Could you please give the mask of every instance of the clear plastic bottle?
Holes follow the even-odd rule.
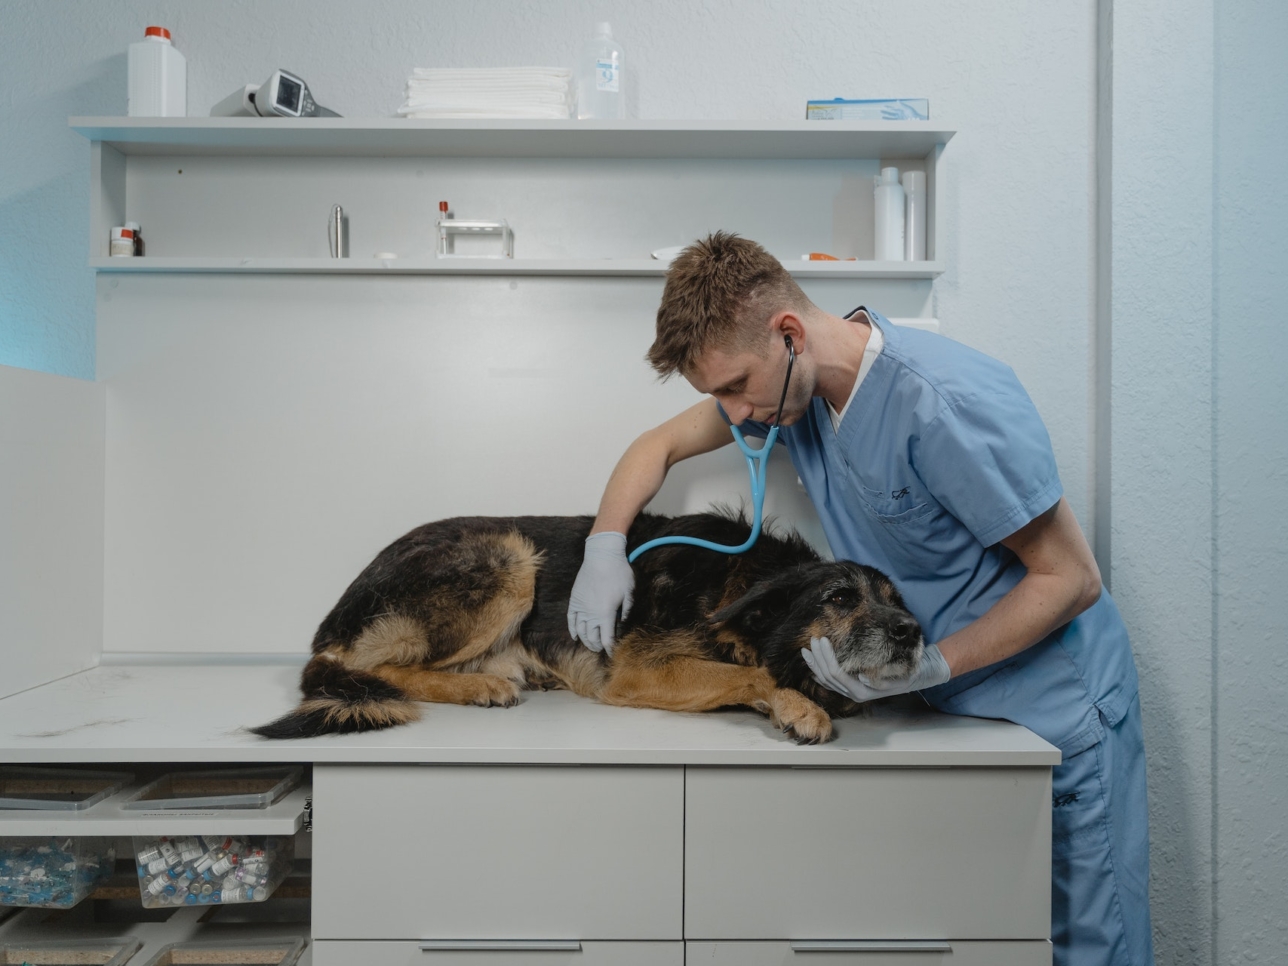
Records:
[[[595,25],[594,37],[582,46],[577,65],[577,115],[579,119],[625,119],[625,93],[622,47],[613,40],[610,23],[600,22]]]
[[[907,171],[902,174],[901,182],[906,196],[905,213],[905,256],[907,261],[925,261],[927,252],[926,183],[925,173],[918,171]]]
[[[897,167],[887,167],[882,169],[880,177],[876,181],[874,200],[875,217],[874,246],[874,258],[879,261],[905,261],[905,192],[899,181],[899,173]]]
[[[129,116],[155,117],[186,116],[186,59],[172,44],[169,30],[159,26],[147,26],[144,40],[128,46],[128,91],[127,112]]]

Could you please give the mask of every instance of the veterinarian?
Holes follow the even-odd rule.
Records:
[[[1064,762],[1053,770],[1053,939],[1057,965],[1151,964],[1153,958],[1148,899],[1148,842],[1144,755],[1136,671],[1126,631],[1063,491],[1048,434],[1032,402],[1008,366],[944,337],[896,326],[869,308],[833,316],[812,303],[776,258],[749,240],[719,232],[686,248],[669,269],[648,361],[664,377],[678,372],[709,398],[639,437],[625,452],[609,479],[570,601],[569,622],[587,648],[612,650],[616,614],[628,612],[634,583],[624,535],[676,462],[731,443],[730,422],[763,437],[774,420],[837,557],[872,565],[890,574],[926,633],[927,649],[918,671],[901,685],[880,692],[841,671],[825,638],[801,653],[821,683],[858,701],[914,690],[939,711],[1017,721],[1061,749]],[[787,338],[797,356],[782,412],[776,412],[788,364]]]

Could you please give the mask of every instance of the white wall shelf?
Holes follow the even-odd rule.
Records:
[[[311,119],[71,117],[69,126],[90,140],[108,143],[123,154],[286,155],[371,157],[712,158],[771,159],[924,158],[956,133],[931,122],[906,122],[650,120],[606,121],[435,121],[389,118],[321,118]]]
[[[648,259],[456,259],[440,261],[433,258],[384,259],[368,258],[148,257],[135,258],[98,257],[89,259],[90,268],[103,273],[299,274],[442,275],[491,276],[558,276],[663,277],[669,263]],[[884,261],[788,261],[784,263],[790,273],[797,278],[858,279],[932,279],[943,273],[944,265],[937,261],[898,262]]]
[[[718,229],[732,230],[763,243],[800,278],[932,280],[945,270],[940,231],[939,158],[954,132],[928,122],[578,121],[417,121],[392,118],[70,118],[71,127],[91,141],[90,268],[113,273],[502,275],[660,278],[666,267],[644,256],[654,249],[684,243]],[[872,177],[886,164],[925,172],[927,187],[927,262],[872,261]],[[505,218],[515,228],[517,258],[509,262],[466,258],[447,266],[433,259],[438,202],[444,198],[461,217]],[[107,258],[110,228],[130,221],[142,223],[147,256],[136,260]],[[350,221],[347,262],[329,259],[323,219],[334,203],[343,205]],[[858,261],[800,263],[798,255],[818,250]],[[398,262],[374,259],[378,252],[398,252]]]

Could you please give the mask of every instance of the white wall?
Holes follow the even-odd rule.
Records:
[[[0,365],[0,698],[95,665],[102,648],[104,470],[104,393],[101,385]],[[48,724],[33,720],[33,732]]]
[[[390,115],[401,101],[404,81],[413,66],[567,64],[595,18],[610,18],[625,48],[635,116],[650,118],[801,118],[806,98],[881,92],[929,96],[933,117],[961,130],[948,155],[946,236],[949,270],[936,284],[928,314],[941,317],[950,333],[1014,364],[1050,425],[1073,504],[1085,516],[1089,506],[1089,331],[1092,253],[1087,194],[1092,178],[1094,36],[1090,2],[1039,6],[1017,2],[979,5],[912,2],[795,4],[788,2],[541,2],[386,2],[371,6],[331,2],[229,0],[216,4],[75,0],[58,5],[59,30],[48,30],[49,7],[31,0],[11,0],[5,8],[6,55],[0,59],[0,88],[31,93],[0,104],[0,120],[13,135],[0,144],[0,217],[25,227],[26,247],[0,246],[0,294],[15,301],[0,307],[0,362],[92,377],[93,278],[84,266],[89,149],[64,126],[67,115],[126,112],[125,48],[148,22],[164,22],[188,59],[189,113],[201,114],[231,90],[282,65],[303,74],[323,103],[347,115]],[[50,77],[49,64],[60,65],[47,89],[31,79]]]

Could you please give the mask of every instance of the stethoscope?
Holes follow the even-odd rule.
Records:
[[[653,539],[636,548],[627,558],[632,563],[644,552],[663,545],[676,544],[689,545],[730,554],[740,554],[751,548],[755,543],[761,531],[768,458],[778,437],[780,427],[779,422],[784,406],[795,357],[794,347],[790,336],[785,334],[784,339],[789,355],[788,365],[774,424],[770,428],[761,447],[755,450],[748,444],[737,426],[731,424],[730,429],[735,441],[743,454],[748,468],[753,505],[753,524],[748,538],[742,545],[728,546],[697,538],[677,535]]]

